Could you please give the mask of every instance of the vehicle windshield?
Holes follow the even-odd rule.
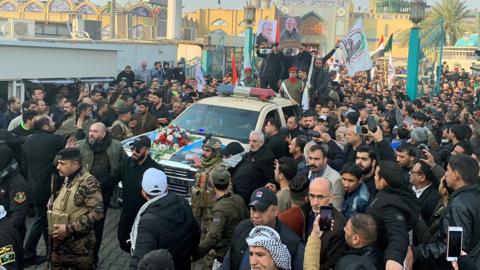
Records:
[[[254,130],[258,119],[259,112],[226,107],[202,104],[197,103],[188,108],[175,122],[178,126],[193,134],[211,134],[215,137],[221,137],[241,142],[246,144],[248,141],[249,133]]]

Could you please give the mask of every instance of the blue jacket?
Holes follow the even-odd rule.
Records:
[[[364,213],[367,207],[368,207],[370,195],[367,186],[362,182],[358,189],[351,193],[345,193],[344,200],[341,211],[342,215],[348,220],[353,213]]]

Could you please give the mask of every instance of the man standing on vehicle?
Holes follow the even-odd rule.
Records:
[[[201,228],[201,241],[207,236],[207,230],[210,226],[212,219],[212,211],[214,203],[214,192],[213,188],[212,175],[215,170],[220,169],[224,167],[221,152],[221,141],[208,135],[204,140],[203,148],[203,161],[196,157],[193,159],[195,167],[200,168],[196,176],[195,184],[192,188],[192,202],[191,200],[193,214]],[[207,268],[211,269],[213,264],[213,256],[208,255],[194,264],[194,269]]]

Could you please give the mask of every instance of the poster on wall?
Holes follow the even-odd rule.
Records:
[[[276,35],[277,21],[275,20],[260,20],[258,24],[256,39],[256,47],[261,48],[271,48],[272,44],[274,44],[276,40]]]
[[[300,29],[301,21],[300,17],[294,17],[287,16],[283,17],[280,17],[280,26],[281,30],[280,35],[280,44],[282,48],[297,48],[300,46],[301,36]]]

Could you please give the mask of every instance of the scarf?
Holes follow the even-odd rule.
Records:
[[[138,212],[134,221],[130,235],[130,239],[126,242],[130,241],[131,245],[131,254],[133,257],[133,255],[135,248],[137,235],[138,231],[138,227],[141,217],[150,205],[159,200],[163,198],[167,195],[168,195],[168,192],[165,192],[165,193],[155,197],[144,204],[142,206]]]
[[[213,165],[221,162],[222,160],[222,156],[218,154],[214,157],[209,159],[206,159],[202,160],[202,167],[205,168],[211,167]]]
[[[257,226],[250,231],[249,235],[246,240],[248,246],[258,247],[262,247],[269,251],[276,266],[280,269],[291,269],[291,256],[285,244],[281,242],[279,234],[273,229],[269,227],[265,226]]]
[[[223,162],[227,168],[227,169],[231,168],[235,168],[241,161],[246,153],[245,150],[244,152],[234,155],[229,158],[225,158],[223,161]]]
[[[93,144],[90,143],[87,138],[86,142],[88,146],[91,150],[93,153],[97,153],[105,151],[110,145],[112,141],[111,137],[107,135],[102,141],[96,142]]]
[[[290,78],[289,76],[288,81],[293,84],[297,82],[297,78],[293,77],[295,78]]]

